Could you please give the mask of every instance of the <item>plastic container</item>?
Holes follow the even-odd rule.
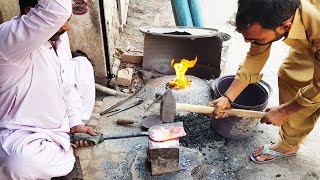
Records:
[[[216,132],[223,136],[227,138],[234,139],[242,139],[246,138],[250,136],[257,125],[261,119],[255,118],[245,118],[230,116],[225,118],[212,120],[211,125]],[[264,81],[260,81],[253,84],[248,85],[248,86],[238,97],[234,102],[231,107],[233,108],[250,110],[263,111],[267,106],[269,98],[272,92],[271,86]],[[234,79],[234,74],[229,76],[224,76],[217,79],[213,85],[214,96],[216,100],[224,94],[231,84]]]

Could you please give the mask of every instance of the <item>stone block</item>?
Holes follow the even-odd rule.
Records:
[[[115,83],[118,85],[126,86],[130,86],[132,81],[133,75],[133,69],[131,68],[124,68],[126,69],[121,69],[118,73]]]
[[[95,112],[91,114],[91,119],[95,119],[99,120],[100,118],[100,114]]]
[[[117,75],[120,67],[121,61],[119,59],[115,59],[113,63],[112,70],[112,75],[113,73],[116,77]]]
[[[104,103],[102,102],[104,101],[95,101],[95,106],[99,106],[98,107],[102,108]]]
[[[179,140],[173,140],[162,142],[155,142],[151,140],[149,140],[148,155],[148,159],[151,164],[151,174],[154,175],[159,175],[172,172],[176,172],[180,170],[179,151]]]
[[[143,56],[142,52],[128,52],[124,53],[121,57],[121,62],[127,63],[140,64],[143,62]]]
[[[100,115],[101,111],[101,107],[95,105],[93,109],[93,113],[99,113]]]

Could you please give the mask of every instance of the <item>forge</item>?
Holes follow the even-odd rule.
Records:
[[[218,146],[223,147],[225,139],[214,131],[211,122],[216,121],[202,114],[194,113],[189,109],[184,111],[180,111],[182,106],[193,108],[200,108],[200,106],[187,106],[190,105],[200,105],[208,109],[207,104],[215,98],[215,94],[213,90],[213,80],[220,76],[222,59],[222,55],[226,53],[223,43],[231,38],[228,35],[213,29],[192,28],[174,27],[176,28],[149,27],[145,27],[141,29],[145,34],[143,69],[151,73],[156,72],[163,75],[159,77],[148,81],[135,97],[144,100],[144,117],[154,117],[159,118],[157,122],[163,125],[171,121],[183,122],[183,127],[187,133],[187,135],[178,139],[168,140],[163,142],[155,141],[151,138],[148,139],[148,143],[146,148],[149,165],[151,175],[162,175],[169,174],[173,175],[181,173],[183,169],[184,159],[189,159],[182,149],[187,148],[198,149],[203,156],[204,160],[200,158],[199,165],[201,174],[206,174],[206,167],[202,165],[203,163],[215,165],[213,161],[219,156],[220,151],[216,152]],[[204,148],[215,153],[203,152]],[[200,112],[204,113],[204,111],[192,111],[195,112]],[[169,94],[167,89],[171,89]],[[211,155],[206,156],[207,153]]]
[[[178,172],[182,169],[181,164],[183,161],[185,154],[181,151],[180,142],[181,138],[176,140],[166,142],[154,142],[151,140],[149,140],[148,147],[148,159],[151,165],[150,171],[152,175],[159,175],[171,172]],[[213,92],[208,82],[204,80],[194,76],[185,76],[188,80],[188,86],[183,89],[172,89],[172,93],[176,102],[189,104],[206,105],[212,100],[213,96]],[[177,77],[173,75],[169,75],[154,79],[145,85],[142,89],[137,96],[142,99],[151,101],[155,99],[155,94],[163,94],[166,90],[166,88],[170,88],[167,82],[171,82]],[[160,101],[154,108],[150,110],[156,113],[160,113]],[[188,117],[189,112],[177,112],[177,117]],[[207,118],[208,123],[211,121]],[[188,125],[187,129],[190,130],[190,128]],[[186,144],[185,141],[181,143]],[[186,122],[189,125],[191,125],[190,123]]]
[[[202,114],[193,112],[212,112],[212,110],[208,111],[192,111],[201,107],[192,105],[203,105],[203,109],[208,108],[207,104],[214,99],[220,97],[225,92],[233,77],[228,78],[228,83],[220,76],[227,50],[225,43],[231,38],[226,34],[213,29],[174,27],[145,27],[140,30],[145,33],[144,52],[143,69],[147,71],[158,72],[164,76],[149,81],[138,93],[138,97],[146,101],[153,102],[158,101],[152,109],[147,108],[150,114],[160,114],[159,118],[162,123],[175,121],[182,122],[187,135],[173,142],[160,143],[156,143],[149,140],[148,147],[148,158],[151,164],[151,175],[158,175],[180,171],[181,167],[180,161],[184,154],[180,154],[181,147],[196,149],[203,155],[205,163],[210,166],[216,166],[215,162],[223,162],[227,159],[221,159],[220,154],[224,153],[223,149],[227,141],[224,137],[232,139],[244,139],[250,136],[255,128],[259,119],[233,117],[216,120]],[[232,108],[261,110],[267,102],[267,98],[259,98],[264,102],[254,102],[252,99],[250,106],[241,106],[251,99],[247,97],[236,100]],[[245,95],[252,96],[256,91],[260,90],[259,94],[264,97],[268,96],[263,86],[256,84],[253,91],[245,90]],[[160,100],[154,96],[157,94],[164,94]],[[171,92],[166,90],[171,88]],[[205,166],[202,166],[204,172]],[[185,110],[184,112],[178,110]]]
[[[206,62],[212,60],[206,50],[202,51],[199,49],[190,53],[194,46],[190,47],[190,51],[165,47],[168,43],[165,38],[163,42],[165,45],[161,47],[159,42],[149,43],[156,46],[154,53],[150,53],[147,42],[150,35],[146,34],[145,38],[145,58],[144,69],[155,70],[166,75],[162,77],[154,79],[145,85],[139,93],[139,98],[146,100],[150,100],[154,102],[159,99],[154,96],[160,93],[161,105],[154,109],[155,114],[160,112],[159,122],[172,122],[174,119],[174,114],[176,114],[180,117],[190,117],[190,112],[175,112],[176,103],[180,103],[206,106],[209,102],[213,100],[213,91],[208,81],[200,78],[208,79],[219,76],[220,72],[220,63],[221,51],[213,54],[217,57],[217,60]],[[181,168],[180,165],[180,159],[184,157],[184,155],[180,154],[180,144],[179,139],[163,142],[155,142],[149,139],[148,148],[148,157],[151,167],[151,175],[159,175],[174,172],[179,172]],[[175,34],[178,38],[171,40],[178,43],[174,45],[178,48],[179,41],[181,36],[191,36],[192,40],[190,41],[185,39],[184,42],[189,44],[202,43],[202,40],[206,40],[208,35],[211,45],[217,45],[221,50],[222,41],[217,32],[201,29],[191,29],[194,30],[201,31],[203,30],[210,34],[195,37],[190,33]],[[161,49],[166,51],[167,56],[163,57],[163,51],[161,54]],[[208,64],[207,68],[201,68],[201,64]],[[188,58],[183,58],[183,52],[190,52],[185,55]],[[170,35],[170,34],[163,32],[165,36]],[[173,53],[180,51],[180,55]],[[188,70],[191,75],[186,75]],[[162,60],[155,58],[160,56]],[[183,48],[186,44],[179,46]],[[199,62],[198,56],[201,58]],[[210,64],[212,63],[216,63],[216,65]],[[171,89],[168,93],[167,89]],[[150,105],[147,109],[149,110]],[[196,39],[201,41],[194,40]]]
[[[211,118],[204,115],[195,113],[187,112],[181,112],[177,111],[175,118],[174,118],[176,122],[184,122],[184,127],[188,135],[180,140],[181,145],[187,147],[200,147],[208,143],[214,142],[216,140],[220,141],[224,138],[216,133],[210,124],[213,120]],[[172,90],[173,95],[177,103],[182,103],[198,105],[206,105],[214,99],[214,94],[212,88],[212,81],[209,81],[190,75],[185,76],[191,81],[191,85],[184,89]],[[162,94],[164,93],[167,87],[166,83],[174,79],[177,76],[169,75],[154,79],[145,85],[140,91],[137,96],[142,99],[149,102],[155,99],[155,94],[159,93]],[[152,113],[158,113],[160,108],[160,102],[156,102],[158,103],[151,109]]]
[[[187,78],[192,82],[190,86],[184,89],[174,90],[172,90],[174,96],[177,102],[182,103],[194,104],[199,105],[207,105],[212,99],[213,101],[213,92],[211,87],[208,82],[204,80],[194,76],[187,75]],[[163,94],[165,91],[167,86],[166,83],[172,80],[177,76],[171,75],[168,76],[164,76],[153,80],[148,83],[142,88],[137,96],[142,99],[147,100],[151,100],[155,99],[155,94],[158,93]]]
[[[216,120],[208,117],[202,114],[187,112],[181,112],[177,111],[174,120],[177,122],[183,122],[187,136],[181,138],[173,143],[156,143],[149,141],[149,155],[148,157],[151,162],[151,175],[159,175],[171,172],[178,172],[181,168],[179,164],[181,157],[179,149],[179,145],[189,148],[197,148],[202,154],[207,164],[214,165],[215,158],[220,158],[219,154],[225,145],[219,142],[227,141],[222,136],[232,139],[243,139],[250,136],[256,127],[257,123],[259,119],[245,118],[225,118],[221,120]],[[171,99],[177,103],[182,103],[186,104],[207,106],[207,103],[218,97],[218,93],[224,93],[225,89],[221,88],[229,85],[234,77],[221,77],[212,82],[190,75],[184,76],[180,76],[175,66],[176,76],[170,75],[154,79],[145,85],[138,95],[140,99],[151,100],[155,100],[155,94],[166,94],[162,97],[168,97],[166,88],[172,91]],[[268,92],[264,86],[268,87],[268,85],[259,82],[256,84],[249,85],[234,103],[233,107],[239,107],[245,109],[253,109],[264,108],[267,103]],[[186,79],[185,86],[179,86],[179,88],[172,87],[171,81]],[[161,114],[160,119],[163,112],[167,112],[171,114],[170,110],[164,111],[162,105],[154,107],[154,112]],[[255,92],[259,93],[255,97],[261,101],[257,102],[252,100],[248,102],[249,98],[241,98],[244,96],[250,96]],[[247,102],[246,107],[241,106],[243,100]],[[222,80],[228,78],[228,83]],[[162,103],[169,101],[162,99]],[[219,151],[215,150],[220,145]],[[170,102],[168,107],[171,107]],[[169,121],[161,121],[164,122],[171,122]]]
[[[145,34],[144,41],[144,51],[143,68],[146,69],[159,72],[166,75],[174,74],[174,68],[169,64],[172,59],[178,60],[185,59],[194,59],[197,55],[198,61],[194,68],[189,70],[188,74],[205,79],[210,79],[220,77],[221,69],[224,65],[226,61],[226,54],[230,42],[231,36],[216,29],[192,27],[181,27],[177,26],[173,27],[156,27],[146,26],[139,29]]]
[[[187,135],[177,140],[168,140],[168,142],[160,142],[152,141],[151,138],[128,140],[119,147],[125,149],[115,152],[124,152],[125,156],[121,162],[108,160],[105,166],[108,174],[116,173],[112,176],[117,178],[122,176],[130,170],[130,176],[134,179],[176,179],[176,177],[184,177],[180,179],[200,179],[204,177],[215,177],[214,179],[227,176],[225,171],[225,167],[229,170],[233,167],[242,167],[244,164],[236,164],[239,159],[237,151],[231,157],[237,157],[230,160],[227,158],[229,153],[227,147],[229,140],[223,137],[215,131],[211,122],[220,120],[214,120],[202,114],[176,111],[174,119],[175,122],[183,122],[183,126]],[[134,130],[142,131],[138,124],[142,122],[143,117],[160,113],[161,102],[160,100],[148,108],[150,104],[157,99],[155,94],[164,94],[167,88],[171,88],[168,83],[176,80],[179,73],[175,72],[176,75],[171,74],[158,77],[154,79],[146,78],[147,83],[142,88],[134,97],[143,101],[142,104],[127,112],[123,112],[121,116],[128,115],[129,117],[140,116],[138,120],[137,126],[127,126],[123,131],[132,131],[133,127],[138,128]],[[194,75],[189,75],[189,71],[182,71],[187,75],[179,78],[181,79],[187,78],[187,86],[183,88],[172,89],[172,94],[176,102],[186,104],[207,106],[208,103],[214,99],[216,94],[214,90],[217,89],[214,85],[218,82],[219,78],[214,81],[203,79]],[[175,63],[179,63],[179,59],[176,59],[174,63],[170,63],[170,59],[164,63],[172,67]],[[227,177],[233,177],[235,173],[231,170]],[[192,56],[188,61],[195,61],[197,56]],[[113,152],[116,146],[110,146]],[[171,121],[161,121],[164,124]],[[124,169],[119,171],[119,166]],[[225,85],[225,83],[220,82],[219,84]],[[208,167],[213,171],[209,172]],[[117,120],[115,115],[113,120]]]

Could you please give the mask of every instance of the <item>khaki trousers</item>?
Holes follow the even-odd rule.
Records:
[[[315,125],[320,114],[320,105],[316,105],[314,106],[308,107],[300,111],[290,115],[286,123],[282,125],[280,130],[279,137],[279,144],[281,148],[286,149],[292,149],[300,146],[303,142],[307,135],[311,132]],[[287,81],[286,81],[278,77],[279,95],[279,100],[280,104],[286,103],[294,98],[301,87],[299,87],[292,85]]]

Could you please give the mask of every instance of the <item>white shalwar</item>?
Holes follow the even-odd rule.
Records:
[[[24,179],[28,180],[47,179],[66,175],[72,170],[75,160],[69,140],[70,128],[82,123],[82,117],[89,118],[85,113],[81,113],[83,107],[80,103],[87,101],[82,93],[90,92],[94,89],[93,74],[89,79],[85,79],[86,72],[80,72],[84,69],[90,69],[89,66],[81,66],[86,63],[82,57],[71,61],[71,57],[66,32],[59,40],[56,53],[48,41],[63,25],[71,17],[71,0],[39,0],[38,5],[27,14],[13,19],[0,25],[0,148],[0,180],[12,179],[17,180]],[[74,64],[75,69],[69,69],[69,61]],[[74,78],[63,73],[72,74],[73,70],[75,74]],[[87,83],[92,84],[90,89],[86,87]]]

